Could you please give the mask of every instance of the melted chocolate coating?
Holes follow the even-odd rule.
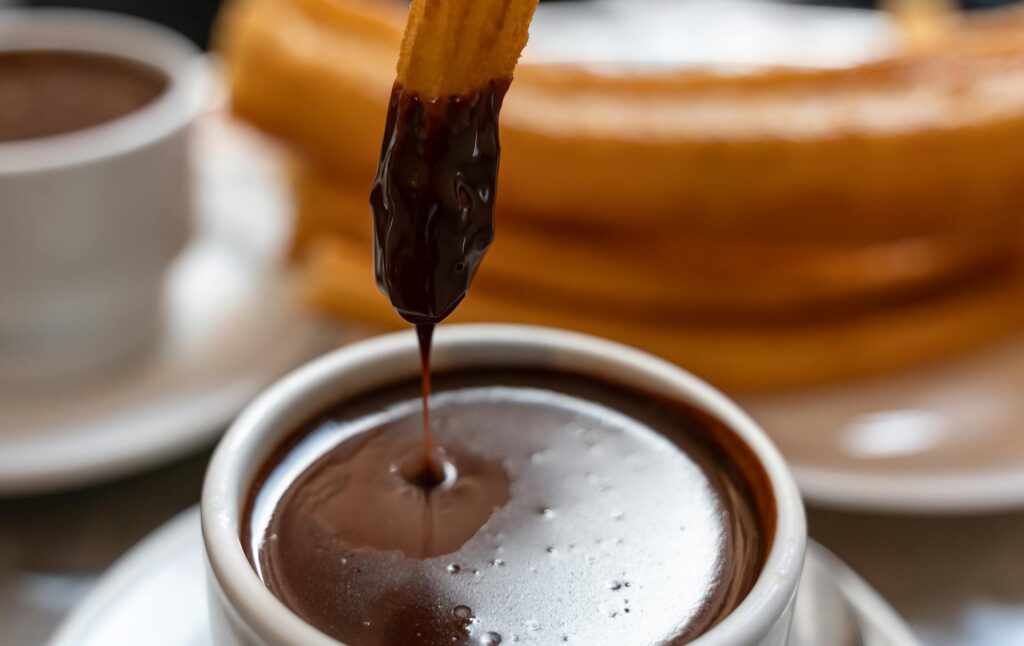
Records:
[[[728,430],[698,411],[587,377],[540,371],[503,370],[437,375],[433,400],[436,460],[447,467],[445,481],[426,489],[414,477],[422,467],[419,384],[412,382],[368,393],[311,422],[270,459],[252,488],[242,539],[251,561],[270,590],[304,620],[350,646],[490,645],[516,642],[646,646],[687,643],[716,624],[743,600],[760,573],[774,527],[774,512],[761,467]]]
[[[413,323],[437,323],[447,317],[464,298],[477,268],[494,236],[493,211],[499,155],[498,115],[509,82],[493,82],[477,95],[448,97],[426,100],[396,84],[392,92],[377,176],[370,196],[374,216],[375,268],[378,285],[402,317]]]

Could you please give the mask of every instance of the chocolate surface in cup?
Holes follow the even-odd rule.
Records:
[[[153,101],[165,91],[168,83],[166,76],[158,70],[137,62],[116,56],[67,50],[16,50],[0,52],[0,142],[18,141],[62,134],[105,123],[140,109]]]
[[[422,425],[418,382],[411,381],[358,396],[302,427],[267,461],[251,488],[241,539],[255,569],[272,593],[312,626],[351,646],[529,643],[628,644],[680,644],[707,631],[741,603],[760,573],[774,532],[775,512],[766,474],[752,453],[733,433],[697,409],[588,377],[547,371],[510,369],[436,374],[432,409],[437,461],[446,467],[443,480],[422,482]]]

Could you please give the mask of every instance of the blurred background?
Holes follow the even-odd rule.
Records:
[[[456,321],[511,321],[571,328],[618,339],[667,357],[727,391],[761,422],[789,460],[810,508],[811,535],[865,577],[929,646],[1024,644],[1024,399],[1024,10],[1007,0],[762,2],[751,0],[553,0],[543,3],[502,117],[503,158],[497,238]],[[231,420],[260,390],[300,363],[346,342],[403,326],[373,283],[366,188],[372,178],[406,5],[398,1],[356,6],[349,0],[106,0],[1,2],[0,55],[0,646],[45,643],[129,547],[196,503],[209,451]],[[18,51],[79,50],[131,60],[140,66],[83,78],[18,63]],[[114,625],[126,610],[110,598],[83,605],[76,624]],[[31,10],[43,7],[88,8],[144,19],[142,25],[82,14],[43,19]],[[164,613],[189,628],[189,594]],[[167,633],[162,643],[207,644],[204,634]],[[45,118],[65,124],[48,136],[25,135]]]
[[[220,2],[209,0],[195,0],[184,3],[171,0],[29,0],[22,2],[8,0],[2,4],[17,6],[52,7],[74,7],[89,8],[126,13],[162,23],[186,35],[196,43],[205,47],[209,42],[211,24],[220,6]],[[801,2],[797,3],[860,8],[876,8],[877,2],[854,0],[820,0],[813,2]],[[962,0],[957,4],[966,9],[990,8],[1010,4],[1016,0]]]

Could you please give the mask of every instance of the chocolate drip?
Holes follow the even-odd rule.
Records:
[[[400,316],[413,323],[437,323],[447,317],[464,298],[481,259],[494,238],[493,211],[499,155],[498,114],[508,86],[507,82],[493,82],[476,95],[426,99],[396,84],[392,92],[378,172],[370,197],[374,216],[375,268],[379,288],[388,296]]]
[[[418,323],[416,327],[421,359],[421,386],[423,433],[423,456],[422,473],[414,476],[413,480],[429,491],[443,481],[444,475],[442,466],[438,464],[434,457],[433,443],[431,428],[430,401],[431,384],[430,359],[433,333],[435,325],[431,323]]]

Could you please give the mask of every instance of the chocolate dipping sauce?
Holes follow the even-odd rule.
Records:
[[[0,52],[0,142],[18,141],[67,133],[108,122],[144,107],[163,93],[167,85],[167,79],[160,71],[130,60],[113,56],[74,51],[52,50],[18,50]]]
[[[540,371],[503,370],[435,375],[433,407],[436,463],[443,465],[442,481],[425,484],[416,478],[422,471],[421,401],[417,382],[377,390],[352,400],[302,428],[271,457],[251,489],[242,540],[255,568],[270,590],[305,621],[350,646],[487,645],[522,643],[644,646],[685,643],[708,630],[740,603],[760,574],[775,523],[763,469],[729,431],[695,410],[586,377]]]

